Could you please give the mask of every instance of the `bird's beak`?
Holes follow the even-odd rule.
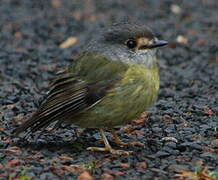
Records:
[[[168,44],[168,42],[163,40],[156,40],[150,45],[148,45],[148,48],[154,48],[164,46]]]

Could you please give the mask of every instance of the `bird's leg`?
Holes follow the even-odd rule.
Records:
[[[110,152],[111,154],[122,155],[128,155],[132,153],[132,151],[116,150],[111,147],[107,139],[103,130],[104,129],[100,129],[100,133],[104,142],[105,146],[104,148],[98,147],[88,147],[87,150],[95,151]]]
[[[143,146],[145,145],[141,143],[136,141],[126,143],[122,142],[118,135],[116,133],[114,129],[109,129],[112,135],[113,135],[114,141],[117,145],[124,146]]]

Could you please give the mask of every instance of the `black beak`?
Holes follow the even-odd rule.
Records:
[[[154,48],[164,46],[168,44],[168,42],[163,40],[157,40],[152,43],[154,44],[149,45],[148,48]]]
[[[142,49],[150,49],[158,47],[164,46],[168,44],[168,42],[163,40],[155,40],[152,44],[148,45],[144,45],[139,48]]]

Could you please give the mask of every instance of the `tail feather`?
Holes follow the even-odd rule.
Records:
[[[83,81],[79,80],[74,80],[76,79],[70,75],[72,74],[66,73],[68,74],[63,74],[58,77],[52,82],[52,86],[50,92],[49,92],[47,97],[40,107],[38,111],[29,119],[16,129],[15,130],[13,134],[17,135],[24,131],[29,130],[31,131],[29,132],[34,132],[40,129],[41,128],[45,127],[52,123],[56,121],[63,121],[63,119],[66,115],[67,114],[71,117],[78,113],[78,111],[81,111],[85,109],[88,105],[86,102],[86,98],[88,91],[88,89],[86,85]]]

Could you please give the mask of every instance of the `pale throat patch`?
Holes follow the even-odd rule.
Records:
[[[116,61],[120,61],[126,64],[133,64],[138,63],[136,64],[141,64],[148,68],[152,68],[157,62],[156,53],[156,49],[152,49],[151,51],[150,49],[131,51],[133,50],[125,49],[113,48],[113,51],[111,51],[107,49],[107,51],[103,51],[102,53],[109,58]]]

